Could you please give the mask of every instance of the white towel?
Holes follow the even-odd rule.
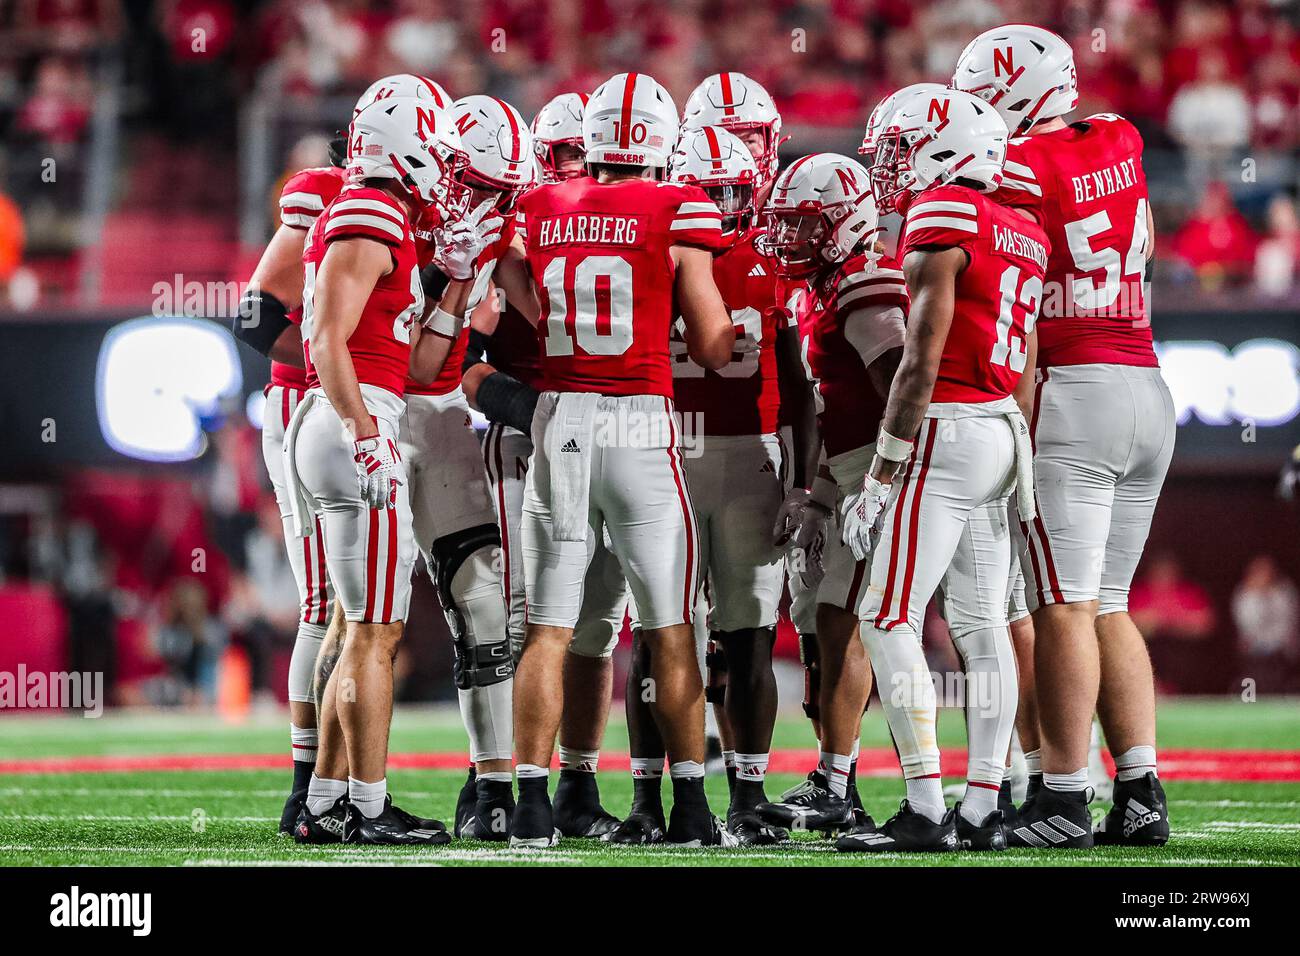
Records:
[[[297,472],[296,459],[296,444],[300,427],[308,411],[315,403],[317,395],[309,390],[298,404],[286,429],[282,447],[283,467],[295,536],[307,538],[314,528],[315,511],[314,500],[304,488]]]
[[[1034,489],[1032,446],[1029,428],[1019,408],[1006,412],[1006,418],[1013,432],[1015,457],[1017,509],[1023,522],[1032,522],[1036,516],[1036,503]]]
[[[557,541],[585,541],[588,533],[589,500],[595,414],[600,395],[595,393],[565,392],[557,395],[553,411],[543,424],[544,442],[549,470],[553,534]]]

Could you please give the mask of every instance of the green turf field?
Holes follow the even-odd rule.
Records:
[[[392,864],[502,865],[1062,865],[1300,865],[1300,783],[1166,781],[1175,836],[1160,851],[1011,852],[995,855],[957,854],[941,857],[839,855],[815,835],[797,834],[788,846],[750,850],[621,849],[568,839],[553,851],[519,852],[456,841],[451,846],[432,850],[297,847],[273,834],[289,777],[286,770],[17,773],[0,780],[0,865],[178,865]],[[284,753],[287,749],[286,717],[268,716],[234,726],[192,715],[109,715],[101,719],[8,717],[0,720],[0,761],[55,756],[248,753]],[[1300,701],[1267,702],[1172,702],[1161,705],[1161,749],[1227,749],[1300,751]],[[460,771],[396,770],[390,774],[390,788],[408,809],[449,819],[463,775]],[[465,743],[454,711],[400,712],[394,726],[393,752],[459,751]],[[861,780],[863,801],[879,823],[889,816],[903,794],[900,780],[890,777]],[[606,806],[616,813],[627,809],[632,791],[627,773],[612,771],[600,774]],[[779,723],[776,748],[806,748],[814,745],[805,721],[790,715]],[[888,745],[881,716],[873,712],[863,726],[865,747]],[[941,738],[945,744],[962,744],[961,719],[949,710],[940,719]],[[725,807],[725,779],[709,779],[710,796],[717,811]],[[768,791],[774,794],[797,781],[796,774],[770,775]],[[615,725],[606,744],[610,750],[626,749],[624,730]]]

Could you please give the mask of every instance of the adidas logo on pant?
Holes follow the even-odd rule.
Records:
[[[576,441],[577,440],[570,438],[560,449],[562,453],[580,453],[581,450]]]

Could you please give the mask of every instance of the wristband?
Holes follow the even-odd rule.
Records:
[[[878,435],[876,446],[876,452],[883,459],[894,462],[903,462],[909,458],[913,450],[914,442],[898,438],[888,433],[882,427]]]
[[[443,310],[439,305],[422,323],[429,331],[447,338],[454,339],[458,337],[463,324],[463,316],[458,316]]]
[[[864,479],[863,490],[866,495],[877,498],[888,496],[891,486],[882,483],[877,479],[868,474]]]

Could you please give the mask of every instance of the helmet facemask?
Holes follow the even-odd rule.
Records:
[[[897,211],[899,196],[914,187],[917,178],[909,160],[924,139],[915,132],[907,133],[897,128],[882,131],[876,138],[871,156],[872,160],[869,170],[872,193],[880,213],[885,214]]]
[[[711,200],[717,205],[722,216],[721,225],[723,236],[734,241],[747,232],[754,221],[753,201],[754,197],[754,184],[749,182],[703,186],[704,190]]]
[[[817,273],[824,263],[820,253],[831,228],[825,216],[820,211],[780,210],[767,212],[763,217],[767,232],[756,241],[756,249],[764,256],[772,260],[777,275],[782,278],[793,279],[806,278]]]

